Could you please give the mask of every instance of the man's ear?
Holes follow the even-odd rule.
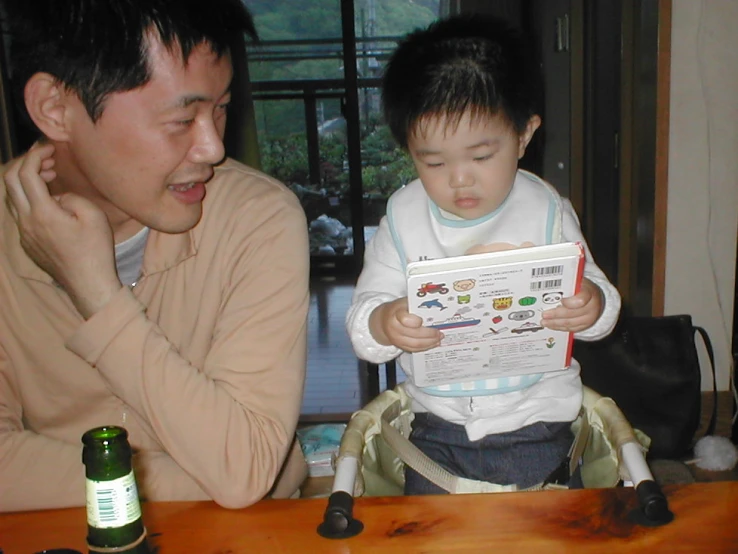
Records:
[[[519,137],[519,148],[518,159],[522,158],[525,153],[527,147],[536,131],[541,124],[541,119],[538,115],[534,114],[527,122],[525,130]]]
[[[24,99],[28,113],[35,124],[44,136],[54,141],[65,141],[68,137],[68,108],[69,94],[61,83],[50,74],[41,72],[33,75],[26,84],[24,91]]]

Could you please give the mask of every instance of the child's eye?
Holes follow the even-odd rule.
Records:
[[[437,168],[443,166],[443,163],[441,162],[437,163],[426,163],[427,167],[432,168]]]
[[[474,161],[480,162],[488,160],[488,159],[492,158],[492,155],[490,154],[488,155],[477,157],[474,158]]]
[[[182,126],[184,127],[189,126],[194,122],[194,119],[185,119],[187,120],[182,120],[175,122],[177,125]]]

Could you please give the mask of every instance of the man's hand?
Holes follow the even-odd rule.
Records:
[[[577,332],[585,330],[592,326],[601,315],[604,303],[601,290],[587,278],[582,278],[580,292],[573,296],[562,299],[560,306],[543,312],[541,324],[547,328],[572,332]]]
[[[50,195],[47,184],[57,176],[54,170],[54,146],[50,144],[35,144],[27,153],[11,162],[4,176],[9,206],[19,228],[21,245],[31,259],[65,289],[81,315],[87,319],[103,307],[122,286],[118,277],[115,265],[113,233],[105,214],[90,201],[75,194],[67,193],[54,197]]]
[[[421,352],[440,345],[443,335],[439,330],[422,326],[422,320],[419,316],[409,313],[407,297],[403,297],[396,300],[382,304],[373,311],[369,319],[369,327],[374,338],[381,344],[394,346],[408,352]]]

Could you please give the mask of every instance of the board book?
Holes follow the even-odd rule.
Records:
[[[548,329],[541,325],[542,311],[557,307],[563,298],[571,296],[579,291],[584,265],[584,248],[577,242],[563,243],[408,263],[407,270],[409,312],[421,316],[424,325],[442,330],[444,337],[439,347],[413,354],[413,377],[417,386],[424,387],[510,376],[566,370],[571,362],[573,333]]]

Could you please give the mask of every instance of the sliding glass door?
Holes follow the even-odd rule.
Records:
[[[308,218],[313,272],[318,274],[357,276],[360,268],[365,241],[370,238],[384,212],[387,196],[413,178],[411,162],[395,145],[381,121],[379,82],[383,66],[400,37],[414,28],[426,25],[438,17],[442,2],[438,0],[266,0],[246,2],[254,14],[262,43],[250,52],[249,67],[254,99],[262,169],[287,184],[300,198]]]

